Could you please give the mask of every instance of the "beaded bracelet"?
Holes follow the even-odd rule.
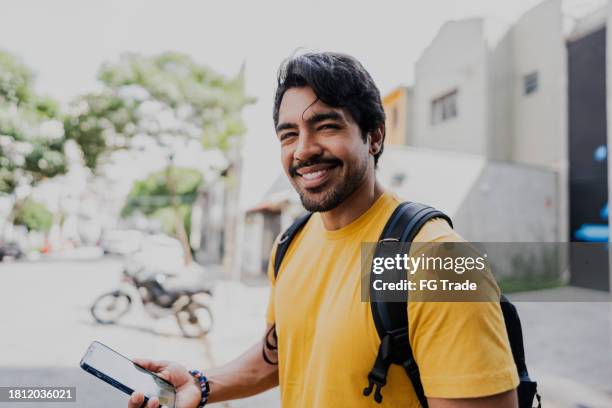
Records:
[[[201,408],[205,406],[208,400],[210,391],[209,382],[207,378],[203,373],[198,370],[191,370],[190,373],[198,382],[201,389],[201,399],[198,408]]]

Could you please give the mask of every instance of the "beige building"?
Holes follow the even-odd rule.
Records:
[[[412,89],[401,85],[383,97],[383,105],[386,116],[386,133],[385,144],[392,145],[405,145],[410,143],[412,135]]]

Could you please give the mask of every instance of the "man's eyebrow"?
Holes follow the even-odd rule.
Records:
[[[334,111],[327,112],[317,113],[305,120],[309,125],[313,125],[319,122],[326,120],[343,120],[343,116],[339,113]],[[284,122],[276,125],[276,131],[277,133],[283,130],[290,129],[297,129],[298,125],[294,123],[288,122]]]
[[[288,122],[284,122],[279,124],[276,126],[276,131],[277,133],[283,130],[288,129],[294,129],[298,128],[297,124]]]
[[[330,111],[328,112],[316,113],[307,119],[306,121],[309,125],[313,125],[319,122],[321,122],[325,120],[343,120],[343,116],[339,113],[334,111]]]

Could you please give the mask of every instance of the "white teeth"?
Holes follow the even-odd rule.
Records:
[[[313,180],[323,175],[327,170],[321,170],[319,171],[312,172],[310,173],[306,173],[301,176],[307,180]]]

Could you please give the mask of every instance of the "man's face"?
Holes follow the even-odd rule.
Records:
[[[301,87],[288,89],[284,94],[279,110],[279,118],[276,131],[281,144],[281,158],[284,169],[291,182],[298,193],[305,208],[310,211],[329,211],[341,203],[362,184],[368,174],[368,169],[374,166],[369,154],[369,144],[364,142],[361,130],[347,111],[343,109],[330,107],[318,99],[310,87]]]

